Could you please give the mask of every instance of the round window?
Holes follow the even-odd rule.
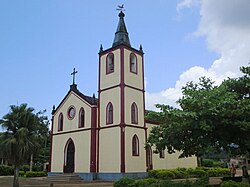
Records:
[[[68,117],[69,119],[73,119],[76,113],[76,110],[74,106],[70,106],[68,110]]]

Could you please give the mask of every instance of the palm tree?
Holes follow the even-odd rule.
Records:
[[[36,148],[39,144],[35,140],[37,137],[37,132],[39,128],[40,120],[39,116],[33,113],[34,109],[27,106],[27,104],[21,104],[20,106],[10,105],[10,112],[3,117],[0,121],[0,124],[7,130],[4,133],[4,140],[0,144],[1,148],[8,157],[11,162],[14,166],[14,174],[13,187],[19,187],[19,169],[22,164],[26,162],[28,158]]]

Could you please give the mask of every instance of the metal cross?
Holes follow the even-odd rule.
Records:
[[[73,75],[73,86],[75,83],[75,74],[79,72],[74,70],[76,69],[74,68],[72,73],[70,74]]]
[[[118,5],[116,10],[121,11],[125,11],[124,6],[124,4],[120,5]]]

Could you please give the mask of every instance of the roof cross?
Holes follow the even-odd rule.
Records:
[[[125,11],[124,6],[124,4],[120,5],[118,5],[116,10],[121,11]]]
[[[79,72],[74,69],[76,68],[74,68],[72,73],[71,74],[73,77],[73,86],[75,83],[75,74]]]

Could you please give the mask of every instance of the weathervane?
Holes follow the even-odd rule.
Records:
[[[74,68],[72,73],[71,74],[73,77],[73,86],[75,83],[75,74],[79,72],[74,70],[76,69]]]
[[[115,10],[121,11],[125,11],[124,6],[124,4],[120,5],[117,6],[119,7]]]

